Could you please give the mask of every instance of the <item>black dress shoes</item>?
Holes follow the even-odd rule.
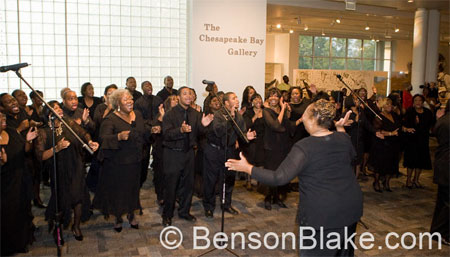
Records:
[[[213,218],[213,212],[210,210],[205,210],[205,214],[206,218]]]
[[[195,222],[197,220],[196,217],[190,214],[186,214],[188,215],[179,215],[179,218],[192,222]]]
[[[80,229],[78,227],[79,235],[77,235],[76,230],[74,226],[72,226],[72,232],[74,237],[77,241],[81,241],[83,240],[83,236]]]
[[[172,222],[172,219],[167,217],[163,217],[162,224],[165,228],[166,227],[171,226]]]
[[[235,215],[239,214],[239,213],[236,209],[232,207],[227,207],[229,208],[224,208],[224,211],[230,213],[230,214]]]
[[[288,208],[283,201],[279,200],[275,200],[277,201],[274,201],[274,203],[279,204],[277,205],[281,208]]]
[[[47,206],[43,204],[41,200],[35,199],[33,201],[34,206],[38,208],[43,209],[47,208]]]
[[[265,200],[264,202],[264,206],[266,210],[271,210],[272,209],[271,202],[270,200]]]

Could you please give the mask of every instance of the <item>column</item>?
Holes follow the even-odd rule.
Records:
[[[440,20],[440,14],[439,10],[429,10],[428,19],[428,33],[427,42],[426,61],[425,82],[437,82],[437,74],[438,52],[439,42]]]
[[[426,49],[427,35],[427,21],[428,11],[424,8],[418,8],[415,14],[414,24],[413,47],[412,69],[411,74],[411,83],[413,87],[411,94],[421,93],[423,91],[418,87],[424,84],[425,74]]]

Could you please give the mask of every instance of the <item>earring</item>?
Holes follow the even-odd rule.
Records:
[[[120,112],[120,104],[118,107],[118,112]]]

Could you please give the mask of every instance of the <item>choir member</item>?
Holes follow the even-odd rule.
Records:
[[[126,213],[131,228],[138,229],[139,227],[134,212],[141,209],[139,196],[140,188],[140,179],[142,160],[142,154],[143,144],[148,142],[150,135],[150,130],[146,129],[145,123],[141,113],[133,109],[134,106],[133,97],[128,90],[122,89],[118,89],[113,92],[109,99],[111,105],[114,111],[105,118],[101,126],[99,135],[101,144],[101,149],[99,153],[99,159],[103,163],[96,194],[93,203],[94,208],[98,209],[106,216],[112,215],[116,217],[114,228],[116,232],[122,232],[122,216]]]
[[[83,236],[80,227],[80,223],[89,219],[91,214],[90,209],[90,200],[88,190],[85,181],[85,174],[86,172],[83,160],[83,151],[82,143],[56,118],[54,122],[55,127],[54,131],[56,144],[55,148],[56,156],[56,175],[52,169],[51,176],[51,186],[52,190],[48,206],[45,213],[45,217],[51,229],[57,216],[56,210],[61,211],[60,221],[66,228],[70,223],[73,209],[74,215],[72,228],[72,232],[76,240],[83,241]],[[35,150],[38,157],[48,167],[53,167],[53,136],[51,126],[51,116],[54,116],[47,106],[43,109],[43,117],[46,118],[46,126],[39,130],[39,135],[35,145]],[[78,123],[71,119],[67,119],[62,109],[59,105],[57,101],[50,101],[49,104],[55,111],[59,115],[64,118],[67,123],[80,138],[85,141],[94,152],[98,147],[98,143],[92,141],[90,134],[83,129]],[[58,203],[58,209],[55,208]]]
[[[212,218],[214,213],[216,198],[215,190],[217,181],[221,184],[225,183],[225,200],[222,208],[227,212],[235,215],[239,212],[231,206],[232,198],[232,194],[235,182],[236,172],[227,170],[224,165],[227,158],[237,158],[237,141],[240,136],[240,131],[246,133],[245,121],[238,111],[239,105],[239,101],[235,93],[229,92],[223,96],[223,107],[227,109],[231,116],[231,118],[223,108],[214,113],[214,119],[212,122],[211,127],[206,135],[207,143],[205,147],[204,162],[204,171],[203,175],[204,181],[203,186],[204,188],[203,203],[206,218]],[[254,132],[248,131],[246,137],[250,140],[255,137]],[[238,127],[230,120],[234,119]],[[222,197],[222,193],[219,195]]]
[[[191,90],[187,87],[181,87],[178,92],[179,103],[164,115],[162,130],[163,128],[164,162],[164,176],[165,180],[164,207],[162,215],[162,222],[163,226],[171,226],[176,197],[179,196],[179,203],[178,216],[189,221],[196,221],[196,218],[190,214],[190,210],[193,192],[194,180],[194,147],[197,143],[198,134],[203,132],[213,119],[213,115],[202,115],[190,107],[192,99]],[[176,189],[179,182],[179,190]]]

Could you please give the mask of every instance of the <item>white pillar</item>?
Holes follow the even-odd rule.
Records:
[[[415,14],[414,24],[413,47],[413,52],[411,78],[411,83],[413,87],[412,93],[413,95],[419,93],[422,91],[419,86],[424,84],[425,74],[426,49],[427,33],[427,21],[428,11],[423,8],[418,8]]]
[[[437,82],[437,75],[438,53],[439,42],[440,20],[440,12],[437,10],[430,10],[428,16],[428,31],[427,44],[426,59],[426,63],[425,82]]]

